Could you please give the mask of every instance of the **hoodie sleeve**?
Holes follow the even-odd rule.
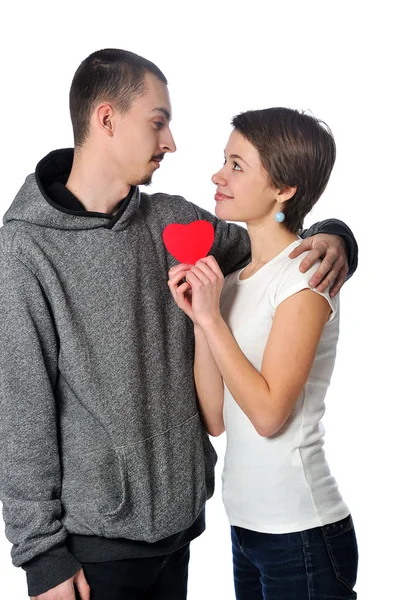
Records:
[[[60,500],[61,472],[57,438],[57,420],[54,390],[56,385],[58,348],[56,331],[43,289],[33,272],[11,253],[0,251],[0,499],[3,504],[3,515],[7,537],[12,544],[11,556],[15,566],[23,566],[27,572],[29,595],[37,595],[67,579],[79,570],[80,565],[68,551],[65,544],[67,533],[60,520],[62,509]]]
[[[219,219],[207,211],[193,204],[194,209],[198,219],[202,219],[210,221],[214,227],[215,233],[214,243],[209,253],[215,257],[222,271],[225,276],[245,266],[250,262],[251,254],[251,249],[249,237],[246,229],[234,223],[229,223]]]
[[[358,246],[356,240],[352,231],[344,222],[337,219],[328,219],[314,224],[309,229],[305,230],[301,233],[301,238],[309,237],[319,233],[323,233],[341,236],[345,242],[349,268],[346,280],[350,278],[356,270],[358,265]]]

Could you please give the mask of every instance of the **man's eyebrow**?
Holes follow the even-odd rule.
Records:
[[[171,119],[171,115],[169,111],[166,108],[162,107],[158,107],[154,109],[153,109],[150,114],[152,114],[161,112],[166,118],[169,122]]]
[[[237,159],[240,160],[245,163],[249,168],[251,166],[240,156],[236,154],[231,154],[230,153],[229,158],[235,160]]]

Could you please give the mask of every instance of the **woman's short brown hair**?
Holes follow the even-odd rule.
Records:
[[[296,186],[297,190],[294,196],[284,204],[285,219],[283,225],[292,232],[299,233],[303,226],[304,218],[322,194],[328,182],[336,158],[336,148],[332,133],[324,122],[297,110],[278,107],[241,113],[233,118],[232,125],[257,149],[262,163],[274,186],[278,187],[289,186]]]

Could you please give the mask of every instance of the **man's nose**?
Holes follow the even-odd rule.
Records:
[[[176,147],[173,136],[169,127],[163,131],[163,136],[161,142],[161,147],[163,152],[174,152],[176,151]]]

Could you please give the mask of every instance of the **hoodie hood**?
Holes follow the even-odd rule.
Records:
[[[105,227],[115,231],[124,229],[128,222],[139,206],[140,200],[140,192],[138,187],[132,187],[128,195],[123,201],[115,215],[110,215],[82,210],[72,210],[58,205],[51,199],[50,192],[51,186],[56,182],[65,184],[71,171],[73,159],[73,149],[64,149],[51,152],[38,163],[35,173],[28,176],[3,218],[3,224],[18,221],[45,227],[64,230],[85,230]]]

